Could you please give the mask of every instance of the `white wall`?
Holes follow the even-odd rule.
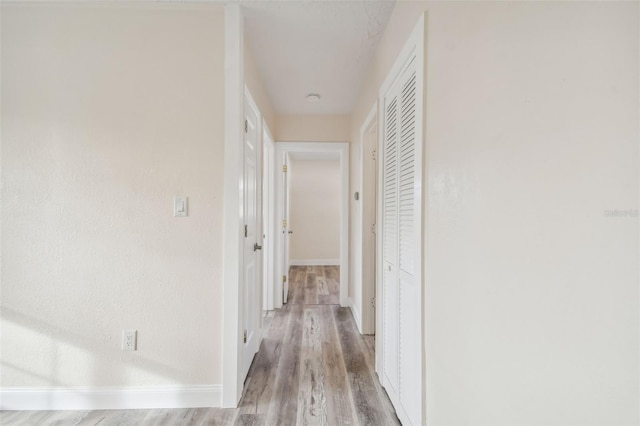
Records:
[[[224,14],[222,6],[10,4],[2,3],[2,335],[1,376],[2,388],[77,387],[110,387],[221,384],[221,305],[224,68]],[[138,352],[120,352],[122,329],[138,329]],[[173,195],[189,196],[189,217],[175,219],[172,214]]]
[[[292,160],[289,165],[290,179],[290,223],[289,228],[294,232],[290,238],[290,258],[294,264],[303,264],[310,261],[324,261],[320,264],[338,264],[340,257],[340,205],[341,183],[340,164],[339,160]]]
[[[638,227],[639,3],[580,2],[398,2],[353,115],[352,135],[356,135],[383,79],[420,14],[427,10],[426,130],[425,295],[427,422],[431,424],[480,425],[639,424],[639,252]],[[613,217],[608,211],[631,209],[629,216]]]
[[[247,43],[247,39],[245,36],[244,53],[244,66],[245,84],[248,87],[252,97],[256,104],[272,135],[277,131],[277,116],[263,82],[262,76],[256,65],[251,48]]]
[[[277,141],[286,142],[348,142],[350,139],[350,115],[277,115],[277,131],[275,137]]]

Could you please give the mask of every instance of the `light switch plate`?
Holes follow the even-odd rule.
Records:
[[[175,196],[174,199],[174,217],[186,217],[188,214],[187,196]]]

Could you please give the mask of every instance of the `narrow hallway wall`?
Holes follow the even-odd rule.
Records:
[[[290,165],[291,178],[290,197],[290,227],[294,232],[290,238],[290,259],[293,265],[315,264],[322,265],[334,265],[339,264],[340,256],[340,193],[341,186],[340,177],[340,160],[293,160]]]

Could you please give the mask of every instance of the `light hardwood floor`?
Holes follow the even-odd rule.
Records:
[[[279,310],[269,314],[265,323],[265,336],[247,376],[243,396],[237,409],[202,408],[184,409],[65,411],[0,411],[0,425],[264,425],[395,425],[400,424],[386,394],[380,385],[374,370],[373,336],[363,336],[358,333],[350,309],[339,307],[339,268],[335,266],[291,267],[289,279],[290,283],[289,303]]]

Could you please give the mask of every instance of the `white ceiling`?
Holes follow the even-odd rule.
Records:
[[[275,109],[279,114],[350,114],[352,110],[379,40],[386,26],[394,5],[394,0],[305,0],[283,1],[264,0],[243,2],[247,42]],[[310,103],[304,99],[308,93],[318,93],[321,97],[320,102]]]

